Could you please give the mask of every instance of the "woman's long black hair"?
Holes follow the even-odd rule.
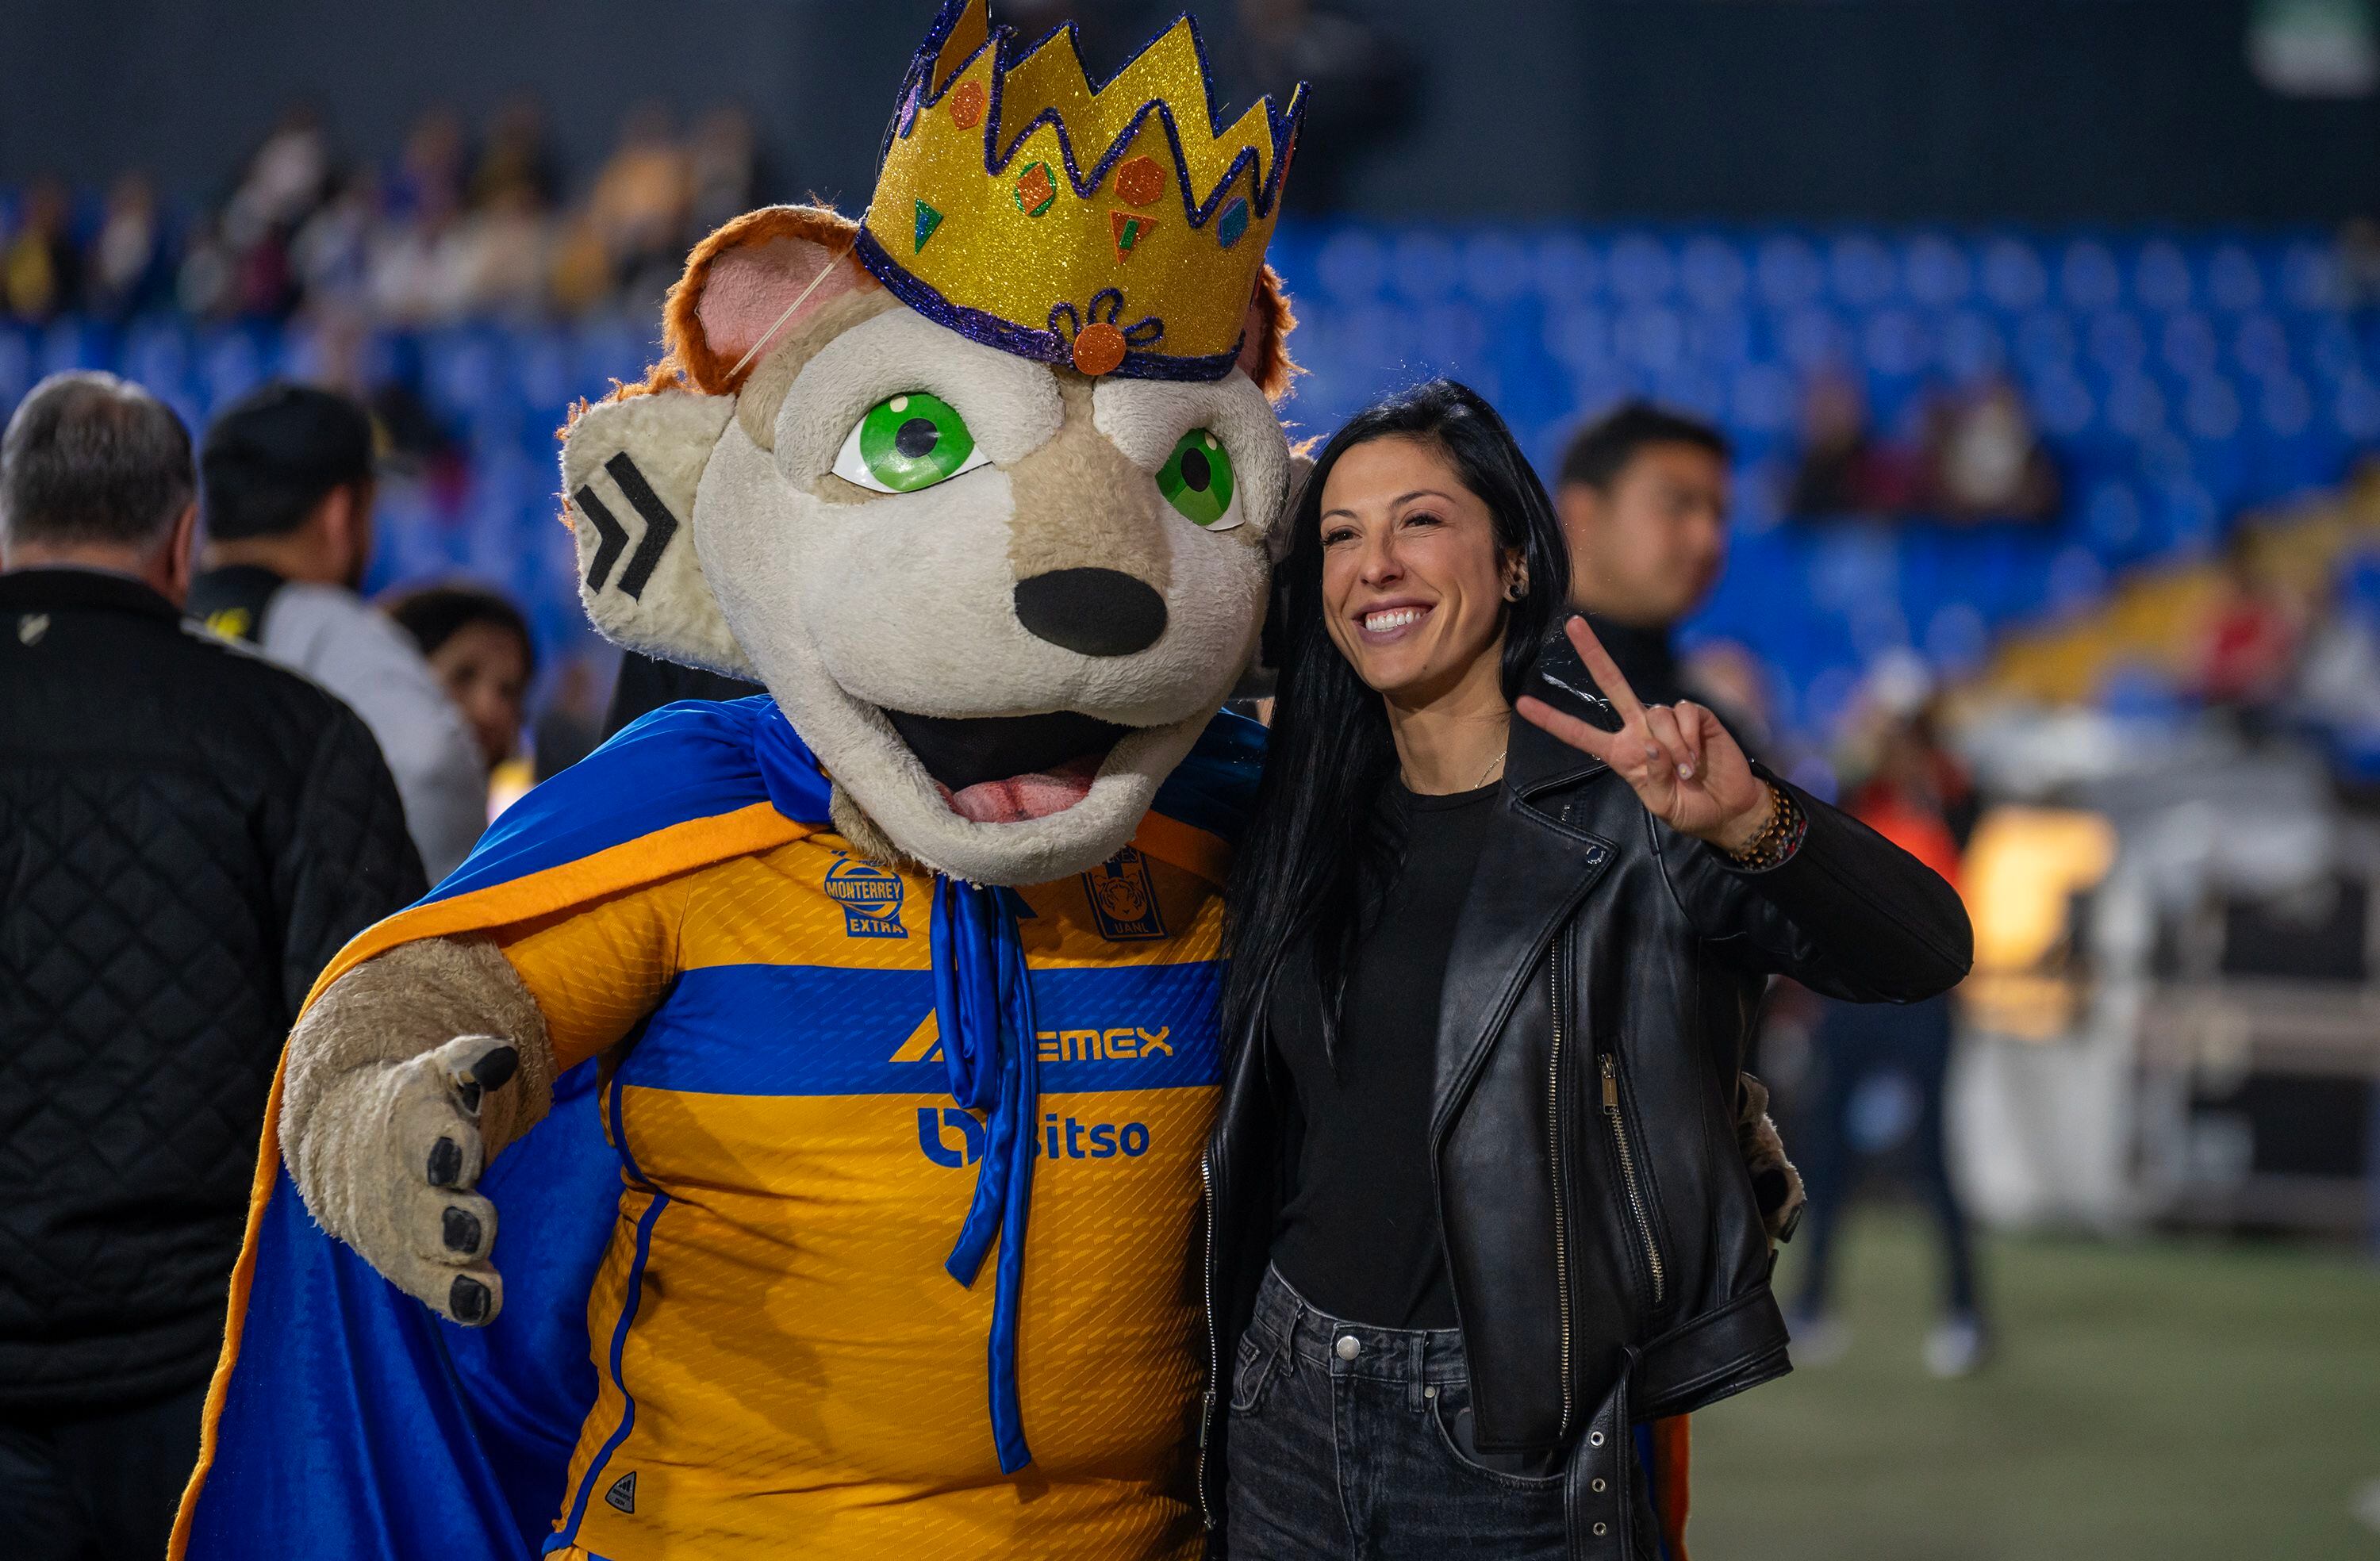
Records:
[[[1281,668],[1268,755],[1252,819],[1234,853],[1228,897],[1231,966],[1224,995],[1225,1035],[1236,1041],[1255,1017],[1280,962],[1302,936],[1311,934],[1322,994],[1326,1044],[1331,1044],[1366,892],[1394,842],[1380,839],[1377,797],[1398,766],[1382,697],[1365,684],[1328,634],[1322,599],[1321,499],[1330,472],[1347,450],[1384,436],[1422,440],[1439,448],[1492,514],[1500,550],[1520,554],[1526,570],[1524,594],[1506,608],[1500,672],[1505,697],[1512,700],[1569,596],[1568,549],[1546,490],[1498,413],[1468,386],[1439,378],[1393,394],[1354,416],[1323,447],[1288,519],[1291,547],[1281,569],[1286,598]]]

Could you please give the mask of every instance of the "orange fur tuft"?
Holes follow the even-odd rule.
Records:
[[[1262,267],[1248,309],[1247,336],[1241,348],[1240,365],[1269,399],[1277,403],[1288,393],[1294,377],[1305,371],[1290,357],[1286,343],[1297,321],[1280,276],[1269,263]]]

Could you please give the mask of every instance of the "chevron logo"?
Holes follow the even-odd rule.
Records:
[[[656,494],[626,452],[613,455],[603,467],[644,523],[645,532],[618,578],[617,587],[632,599],[638,599],[681,523]],[[601,592],[631,539],[627,529],[588,483],[572,496],[601,538],[586,576],[589,590]]]

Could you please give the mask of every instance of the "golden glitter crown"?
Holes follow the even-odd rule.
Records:
[[[986,0],[947,0],[908,69],[855,254],[891,291],[918,311],[988,345],[1092,374],[1212,381],[1231,372],[1271,230],[1305,94],[1302,84],[1281,114],[1261,97],[1229,128],[1219,127],[1204,51],[1193,21],[1184,16],[1100,89],[1090,85],[1071,24],[1026,49],[1012,28],[992,26]]]

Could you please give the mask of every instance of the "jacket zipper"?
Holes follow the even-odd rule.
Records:
[[[1198,1498],[1205,1528],[1211,1532],[1216,1527],[1216,1518],[1209,1501],[1206,1478],[1209,1439],[1220,1379],[1220,1344],[1214,1305],[1215,1235],[1217,1214],[1214,1202],[1210,1156],[1202,1151],[1199,1167],[1206,1206],[1206,1240],[1204,1268],[1205,1316],[1209,1355],[1209,1373],[1202,1398],[1196,1477]]]
[[[1572,1409],[1572,1331],[1571,1289],[1567,1271],[1567,1222],[1562,1183],[1563,1148],[1560,1133],[1560,1090],[1564,1037],[1561,1009],[1560,955],[1561,938],[1558,934],[1548,954],[1551,1031],[1548,1101],[1549,1163],[1552,1178],[1560,1325],[1560,1410],[1559,1434],[1566,1437]]]
[[[1609,1120],[1621,1165],[1625,1191],[1649,1268],[1653,1306],[1658,1309],[1663,1301],[1666,1285],[1664,1264],[1653,1228],[1621,1107],[1616,1057],[1607,1051],[1600,1059],[1604,1109]]]

